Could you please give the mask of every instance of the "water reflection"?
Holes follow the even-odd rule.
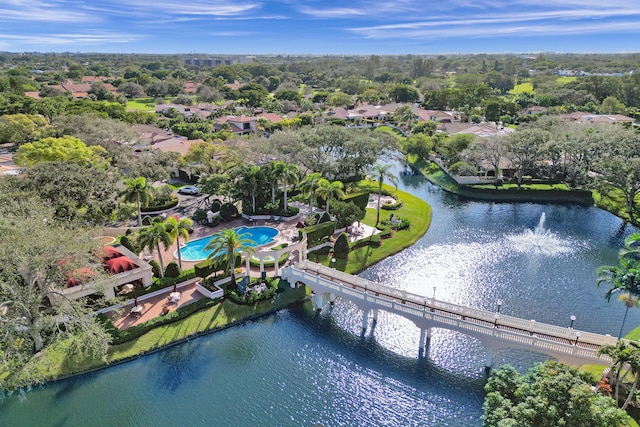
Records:
[[[419,328],[402,317],[380,311],[377,322],[362,333],[362,312],[345,300],[338,300],[332,309],[316,312],[307,304],[195,340],[114,368],[46,386],[27,395],[25,402],[13,397],[0,402],[0,425],[175,425],[206,424],[239,426],[306,425],[422,425],[479,426],[485,376],[484,365],[485,348],[478,340],[444,329],[434,329],[424,356],[418,355]],[[620,304],[607,304],[603,297],[605,290],[595,288],[595,269],[600,265],[617,263],[617,252],[634,228],[607,213],[593,208],[534,204],[489,203],[461,200],[427,183],[422,177],[398,173],[399,187],[427,200],[433,208],[432,228],[414,246],[379,263],[362,274],[366,277],[431,298],[434,286],[438,298],[487,310],[496,310],[497,299],[503,300],[502,313],[568,327],[571,315],[576,315],[575,328],[617,335],[625,312]],[[563,250],[537,253],[519,250],[510,237],[532,232],[545,212],[545,227]],[[494,363],[511,363],[522,371],[546,356],[513,350],[494,351]],[[640,311],[630,310],[623,334],[640,323]]]

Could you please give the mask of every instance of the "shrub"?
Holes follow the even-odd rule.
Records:
[[[131,240],[127,235],[125,235],[120,238],[120,244],[129,250],[134,253],[140,253],[138,252],[136,247]]]
[[[182,271],[180,275],[176,277],[167,277],[169,276],[161,277],[154,277],[153,281],[153,285],[146,289],[144,293],[149,293],[171,286],[175,283],[179,283],[196,277],[194,269],[188,269]]]
[[[289,253],[283,253],[278,259],[278,264],[281,266],[285,263],[289,256]],[[260,263],[259,259],[252,257],[250,259],[250,265],[254,267],[259,267]],[[275,260],[268,260],[263,262],[263,266],[266,267],[274,267],[275,265]]]
[[[106,315],[102,314],[98,314],[98,319],[112,336],[114,345],[120,344],[134,339],[143,335],[152,329],[162,325],[169,324],[187,317],[200,310],[206,308],[211,307],[219,303],[221,299],[212,300],[208,298],[203,298],[195,302],[181,307],[164,316],[160,316],[138,325],[122,330],[116,328]]]
[[[365,216],[365,211],[357,206],[353,203],[349,202],[344,202],[336,200],[332,200],[331,203],[332,210],[337,222],[337,227],[340,228],[345,227],[351,224],[357,220],[362,220]]]
[[[211,203],[210,210],[215,213],[220,211],[223,204],[222,203],[219,199],[214,199]]]
[[[325,211],[320,218],[318,222],[318,223],[322,223],[331,221],[331,218],[329,214]]]
[[[194,213],[193,220],[198,223],[203,223],[207,222],[207,214],[205,210],[201,209],[197,209]]]
[[[280,215],[286,217],[294,216],[298,214],[300,210],[300,209],[294,206],[288,206],[288,208],[285,212],[284,210],[280,211]]]
[[[181,270],[179,266],[176,262],[172,261],[166,267],[165,272],[165,276],[175,278],[180,276]]]
[[[274,278],[266,278],[264,281],[268,289],[259,294],[254,291],[250,292],[247,296],[240,295],[236,288],[229,292],[230,299],[239,304],[252,304],[258,301],[270,299],[274,297],[277,292],[278,288],[278,280]],[[261,279],[256,279],[251,281],[251,285],[254,285],[261,281]]]
[[[225,203],[227,204],[222,205],[220,211],[220,215],[224,221],[230,221],[238,216],[238,214],[239,214],[237,209],[234,205],[230,203]]]
[[[153,259],[149,261],[149,264],[152,268],[152,272],[154,277],[159,278],[162,276],[161,272],[161,268],[159,263],[154,259]]]
[[[307,233],[308,246],[313,246],[322,242],[323,239],[333,234],[335,230],[336,224],[333,222],[323,222],[314,226],[306,227],[299,230],[299,236],[301,240],[303,233]]]
[[[358,193],[344,195],[346,196],[342,198],[342,202],[350,202],[354,204],[364,211],[367,206],[369,198],[369,193],[365,192],[366,193]]]
[[[348,258],[349,250],[349,246],[348,237],[346,233],[341,233],[336,240],[334,247],[334,256],[339,259],[344,259]]]
[[[380,223],[385,226],[395,230],[401,230],[406,229],[410,227],[410,222],[409,220],[404,218],[396,217],[395,219],[399,221],[399,222],[395,221],[393,222],[385,220],[382,220]]]
[[[381,209],[386,210],[396,210],[402,207],[403,205],[403,201],[401,200],[396,200],[396,202],[394,203],[386,203],[381,205]]]
[[[178,205],[179,200],[176,196],[172,195],[168,200],[163,202],[159,204],[150,205],[146,207],[141,208],[141,212],[151,212],[164,210],[172,208]]]
[[[451,165],[449,169],[449,172],[454,175],[465,176],[477,176],[477,170],[478,169],[463,161],[459,161]]]

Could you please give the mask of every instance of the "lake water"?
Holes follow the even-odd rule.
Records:
[[[361,335],[361,314],[353,305],[339,300],[333,308],[317,313],[306,304],[208,336],[202,337],[120,366],[41,387],[21,397],[14,396],[0,402],[0,426],[171,425],[262,426],[481,426],[485,349],[477,340],[447,330],[435,329],[425,358],[418,356],[419,331],[411,322],[381,312],[377,324]],[[625,310],[619,301],[606,302],[603,297],[606,288],[595,288],[595,269],[600,265],[617,263],[617,251],[634,228],[622,226],[619,219],[595,208],[532,204],[500,204],[458,200],[426,182],[423,178],[402,175],[399,188],[425,198],[434,209],[431,230],[414,246],[366,271],[362,275],[430,298],[434,292],[438,299],[495,311],[498,298],[504,301],[500,312],[569,327],[570,315],[576,315],[575,328],[617,336]],[[494,364],[510,363],[522,371],[545,357],[522,351],[507,350],[494,352]],[[640,310],[630,310],[624,334],[640,323]],[[544,228],[536,230],[544,213]]]

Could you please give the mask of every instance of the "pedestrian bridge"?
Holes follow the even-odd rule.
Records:
[[[617,339],[608,335],[603,335],[552,325],[458,305],[396,289],[330,268],[305,260],[283,269],[282,277],[294,286],[300,282],[312,288],[315,295],[314,303],[318,309],[340,297],[350,301],[363,311],[363,331],[368,327],[368,315],[371,310],[375,322],[379,309],[405,317],[412,321],[421,331],[419,347],[421,354],[425,347],[425,341],[430,338],[432,328],[444,328],[462,333],[480,340],[487,348],[485,366],[490,367],[492,363],[492,354],[494,350],[505,348],[522,349],[548,355],[566,364],[575,365],[590,363],[609,365],[612,361],[607,355],[597,355],[598,347],[607,344],[616,345]]]

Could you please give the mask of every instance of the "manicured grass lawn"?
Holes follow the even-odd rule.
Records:
[[[237,322],[281,309],[304,299],[310,292],[307,288],[292,289],[288,288],[273,301],[261,301],[253,305],[239,305],[226,299],[219,304],[199,311],[188,317],[167,325],[162,325],[131,341],[110,347],[106,358],[106,364],[110,364],[156,350],[174,342],[199,334],[227,327]],[[336,268],[351,273],[355,273],[415,243],[427,230],[431,221],[431,208],[426,202],[408,193],[396,191],[391,186],[385,186],[386,190],[393,192],[405,203],[401,208],[393,211],[381,210],[381,218],[387,218],[391,212],[397,217],[409,218],[411,222],[410,230],[397,231],[392,238],[384,240],[382,247],[366,247],[355,250],[350,255],[349,260],[338,260]],[[64,350],[65,342],[48,347],[39,358],[32,360],[31,368],[43,373],[44,378],[55,379],[99,368],[105,366],[105,361],[95,359],[85,356],[68,357]],[[376,221],[376,209],[367,209],[366,216],[362,222],[373,227]],[[356,185],[362,190],[367,190],[373,193],[377,193],[377,185],[363,180]],[[325,255],[318,260],[325,265],[329,265],[329,257]]]
[[[152,112],[155,111],[155,99],[150,97],[148,98],[137,98],[127,101],[126,108],[128,110],[139,110],[148,111]]]
[[[637,217],[632,220],[631,219],[626,211],[626,202],[623,193],[617,189],[611,189],[606,193],[601,193],[596,190],[592,191],[595,204],[598,207],[612,213],[617,216],[627,221],[630,221],[635,224],[638,224],[637,218],[640,214],[639,210],[640,204],[640,195],[636,196],[634,214]]]
[[[410,219],[411,225],[409,229],[394,231],[394,236],[383,241],[382,246],[376,247],[366,246],[350,252],[348,260],[337,259],[334,268],[352,274],[360,272],[366,268],[412,245],[424,235],[428,229],[431,222],[431,207],[423,200],[408,193],[397,191],[391,186],[384,185],[383,188],[396,194],[404,203],[400,209],[394,210],[387,210],[381,209],[380,219],[388,219],[391,212],[396,217]],[[361,222],[367,225],[375,226],[377,213],[377,209],[367,209],[365,218]],[[377,184],[362,180],[358,185],[360,190],[367,190],[377,195]],[[331,258],[327,255],[318,255],[318,262],[328,266]]]
[[[229,326],[239,321],[258,316],[284,308],[298,301],[302,301],[306,296],[308,291],[304,287],[295,289],[287,289],[273,301],[261,301],[251,305],[238,305],[228,299],[219,304],[199,311],[186,318],[177,321],[173,323],[155,328],[138,338],[122,344],[112,346],[108,352],[105,363],[109,364],[156,350],[170,343],[182,340],[188,337]],[[40,372],[46,372],[45,378],[55,379],[99,368],[105,365],[104,361],[87,357],[81,357],[69,358],[64,351],[65,342],[51,347],[44,352],[41,358],[35,359],[31,365]]]

